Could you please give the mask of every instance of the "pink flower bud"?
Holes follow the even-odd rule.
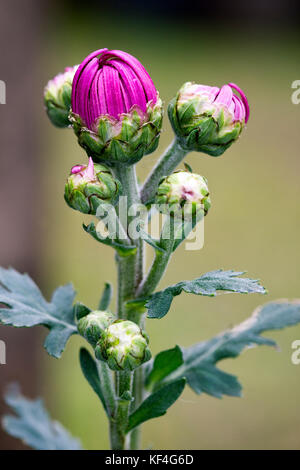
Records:
[[[71,120],[80,144],[94,160],[99,162],[106,161],[112,162],[133,163],[137,161],[144,155],[154,151],[157,146],[162,122],[162,104],[151,78],[141,63],[134,57],[127,53],[117,50],[100,49],[87,56],[78,68],[73,80],[71,104],[72,108]]]

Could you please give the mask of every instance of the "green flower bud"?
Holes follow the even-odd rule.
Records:
[[[59,74],[47,83],[44,92],[44,102],[48,116],[52,123],[56,126],[62,128],[70,126],[69,115],[71,104],[72,83],[76,71],[79,65],[72,67],[67,67],[63,73]]]
[[[81,318],[78,322],[77,327],[80,335],[84,337],[94,348],[101,337],[105,329],[115,321],[115,318],[113,314],[107,311],[101,311],[96,310]]]
[[[119,181],[114,178],[109,168],[103,165],[97,164],[94,165],[93,161],[90,157],[88,166],[84,165],[77,165],[72,168],[71,173],[66,183],[64,196],[67,203],[70,207],[86,214],[91,214],[95,215],[100,204],[106,203],[111,204],[115,204],[119,193],[120,187]]]
[[[233,142],[237,140],[249,116],[249,107],[247,99],[242,90],[236,85],[232,83],[225,85],[220,88],[200,85],[188,82],[182,86],[177,95],[170,103],[168,109],[169,119],[182,147],[189,151],[199,151],[214,156],[220,156]],[[233,89],[239,92],[240,97],[233,93]]]
[[[149,339],[146,333],[140,329],[138,325],[128,320],[117,320],[109,326],[106,329],[99,340],[95,349],[95,354],[98,359],[105,361],[107,361],[109,367],[113,370],[133,370],[151,358],[151,353],[148,347]]]
[[[206,215],[211,205],[206,178],[194,173],[188,172],[190,171],[179,170],[162,180],[157,191],[155,202],[158,206],[158,210],[163,213],[173,215],[177,217],[181,217],[198,216],[202,214]]]
[[[127,113],[121,114],[117,120],[113,116],[107,115],[101,115],[89,129],[78,114],[71,113],[70,118],[74,131],[78,139],[79,144],[86,150],[87,154],[92,156],[94,161],[98,162],[134,164],[144,156],[155,151],[158,145],[160,133],[162,125],[162,101],[158,98],[156,104],[151,103],[147,104],[147,110],[144,114],[138,107],[134,107]]]

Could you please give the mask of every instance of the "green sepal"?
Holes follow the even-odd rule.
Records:
[[[112,285],[108,282],[106,282],[105,285],[99,304],[99,310],[106,310],[108,309],[112,298],[113,290]]]
[[[78,139],[79,144],[85,149],[88,155],[92,157],[95,162],[104,162],[110,165],[117,163],[126,165],[137,163],[143,156],[153,152],[157,147],[162,125],[162,101],[158,98],[157,102],[153,107],[152,103],[148,103],[146,114],[135,108],[134,108],[127,114],[122,115],[119,121],[108,115],[102,115],[93,123],[92,130],[87,128],[78,115],[71,112],[70,117],[74,131]]]
[[[65,109],[59,107],[50,101],[46,103],[46,111],[49,118],[53,125],[59,128],[65,128],[70,126],[69,117],[69,111]]]
[[[82,303],[80,302],[75,303],[75,304],[73,308],[74,310],[74,315],[77,321],[89,314],[92,310],[86,306]]]

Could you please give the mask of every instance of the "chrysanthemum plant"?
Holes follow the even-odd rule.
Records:
[[[17,327],[45,326],[50,330],[44,345],[51,357],[60,357],[71,334],[79,334],[88,342],[87,347],[80,350],[79,359],[83,375],[99,398],[108,418],[111,449],[141,449],[141,426],[145,421],[162,416],[189,385],[196,394],[204,393],[220,398],[224,395],[241,396],[241,386],[237,378],[217,367],[220,360],[236,357],[247,347],[255,345],[275,345],[272,340],[261,335],[265,330],[278,329],[300,322],[300,307],[297,302],[279,301],[260,306],[249,319],[209,340],[186,348],[176,345],[151,357],[149,337],[146,332],[145,319],[161,319],[169,312],[174,297],[182,293],[213,297],[224,292],[265,294],[265,288],[256,280],[243,277],[244,273],[228,269],[217,269],[192,280],[183,280],[162,290],[157,290],[172,255],[208,213],[211,203],[207,180],[202,176],[195,174],[187,164],[175,171],[189,152],[194,151],[217,157],[222,155],[239,137],[249,118],[249,108],[246,96],[236,84],[228,83],[220,88],[188,82],[183,85],[168,106],[168,114],[174,133],[174,141],[163,154],[143,185],[137,183],[136,164],[157,148],[162,125],[162,102],[149,74],[136,58],[122,51],[102,49],[91,54],[78,66],[68,68],[48,83],[45,89],[44,102],[50,121],[58,127],[72,128],[80,145],[86,152],[88,160],[73,167],[67,180],[64,194],[65,200],[71,208],[94,217],[94,221],[82,228],[98,242],[94,249],[104,249],[105,245],[115,249],[118,274],[116,311],[111,311],[112,286],[106,283],[97,307],[74,301],[75,293],[71,284],[58,288],[48,303],[28,274],[21,274],[12,269],[0,269],[0,322]],[[41,449],[78,449],[82,446],[60,424],[51,421],[41,402],[24,399],[17,389],[10,389],[5,399],[18,415],[4,417],[3,424],[8,433],[23,439],[31,447]],[[159,240],[152,237],[147,230],[147,222],[155,210],[163,214],[164,222]],[[153,248],[153,261],[148,273],[144,271],[146,242]],[[99,228],[99,224],[106,227],[106,237]]]

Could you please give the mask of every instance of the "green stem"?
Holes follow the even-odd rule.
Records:
[[[168,147],[155,166],[143,186],[141,193],[141,199],[142,203],[146,203],[152,201],[154,198],[157,188],[162,177],[166,176],[173,172],[183,159],[188,152],[182,148],[176,137],[169,147]]]
[[[173,218],[169,218],[165,223],[162,231],[162,235],[168,232],[168,238],[161,238],[160,245],[164,248],[164,252],[156,251],[155,257],[146,278],[144,280],[140,285],[137,291],[136,296],[141,298],[148,297],[155,290],[167,268],[169,262],[173,252],[174,242],[174,233],[175,227]]]
[[[144,369],[142,366],[135,370],[134,376],[133,391],[134,400],[132,404],[132,413],[142,403],[144,396]],[[141,426],[138,426],[131,432],[130,437],[130,450],[137,450],[141,449]]]
[[[112,373],[105,362],[97,360],[96,362],[97,366],[98,373],[104,398],[109,415],[113,417],[115,410],[115,404],[116,396],[114,390],[114,385],[113,380]]]
[[[111,446],[112,450],[124,450],[127,448],[126,435],[126,429],[128,424],[128,420],[132,396],[131,395],[133,373],[129,371],[121,371],[116,373],[116,385],[118,398],[117,399],[117,407],[115,415],[111,420],[110,425],[110,436]]]
[[[128,371],[116,372],[116,381],[117,409],[114,417],[111,421],[110,426],[111,445],[112,449],[120,449],[131,448],[131,441],[132,433],[126,438],[126,429],[128,421],[129,412],[132,407],[136,407],[140,402],[141,387],[143,389],[143,379],[137,371],[134,373]],[[134,310],[130,310],[126,309],[126,302],[131,299],[135,298],[135,292],[137,287],[143,278],[144,270],[144,244],[142,239],[132,240],[138,249],[135,254],[125,257],[117,256],[118,272],[118,317],[124,319],[130,320],[140,324],[141,320],[141,315]],[[127,211],[124,206],[119,208],[119,217],[128,234],[128,226],[132,219],[128,214],[128,211],[133,204],[140,204],[140,198],[135,169],[133,165],[128,167],[119,165],[115,167],[114,171],[116,175],[121,182],[123,195],[127,197]],[[138,375],[140,378],[138,388],[136,378]],[[132,392],[133,394],[133,405],[131,404]],[[140,430],[135,434],[140,436]],[[133,384],[133,376],[134,378],[134,387]]]

